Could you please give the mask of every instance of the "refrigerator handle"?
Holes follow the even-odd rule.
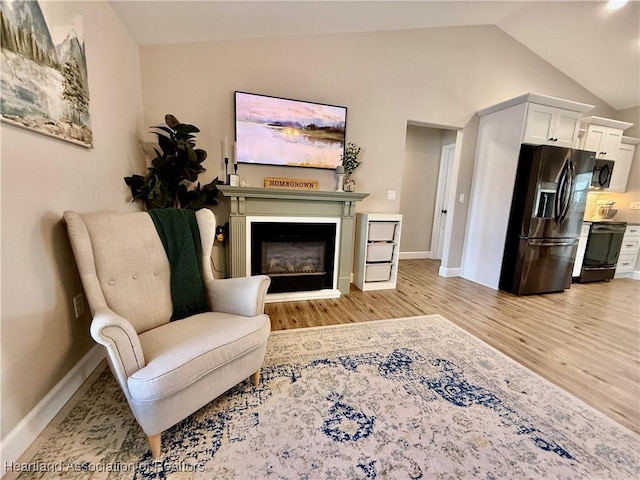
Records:
[[[568,159],[564,162],[558,176],[554,205],[554,222],[557,224],[561,222],[561,216],[564,209],[564,196],[566,181],[567,173],[567,169]]]
[[[532,246],[539,247],[544,247],[567,246],[572,246],[577,244],[579,240],[574,240],[562,242],[550,242],[542,240],[537,241],[535,240],[529,240],[527,243]]]
[[[564,203],[563,208],[560,220],[561,224],[565,220],[570,208],[572,195],[575,182],[575,171],[574,164],[572,160],[568,160],[568,185],[565,189],[564,196]]]

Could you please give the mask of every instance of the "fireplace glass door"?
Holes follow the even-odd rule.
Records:
[[[252,274],[265,274],[271,278],[270,293],[306,291],[333,288],[333,282],[336,224],[329,223],[252,222],[251,231],[251,258]]]

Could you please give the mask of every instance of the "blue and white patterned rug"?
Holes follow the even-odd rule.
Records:
[[[149,455],[146,438],[132,418],[124,399],[110,373],[104,372],[42,443],[30,462],[32,467],[18,478],[165,479],[436,479],[447,478],[640,479],[639,453],[640,437],[526,369],[438,315],[276,332],[272,333],[259,387],[247,380],[163,434],[163,457],[155,462]]]

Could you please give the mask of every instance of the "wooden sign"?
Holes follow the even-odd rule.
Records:
[[[318,190],[319,188],[317,180],[309,179],[285,178],[267,177],[264,180],[264,188],[282,189],[303,190]]]

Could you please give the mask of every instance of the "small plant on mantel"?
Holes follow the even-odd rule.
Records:
[[[345,148],[344,154],[341,156],[342,164],[346,173],[344,184],[345,191],[355,191],[355,181],[351,177],[354,171],[360,166],[361,162],[358,158],[362,148],[351,142],[349,142]]]
[[[154,148],[156,155],[145,175],[134,175],[124,178],[132,193],[133,201],[139,200],[143,203],[146,209],[163,208],[184,208],[196,210],[204,206],[218,203],[217,177],[207,185],[201,186],[199,182],[194,185],[198,178],[199,174],[206,171],[202,164],[207,157],[206,151],[196,148],[195,136],[200,130],[194,125],[180,123],[174,115],[166,114],[165,119],[166,126],[161,125],[150,128],[157,130],[152,132],[157,135],[160,149]]]

